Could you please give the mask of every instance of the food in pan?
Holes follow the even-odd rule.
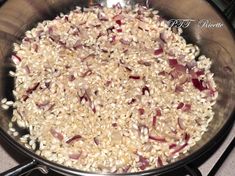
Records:
[[[21,141],[29,148],[47,159],[63,165],[87,171],[120,173],[141,171],[163,166],[175,161],[181,154],[185,153],[200,140],[214,114],[212,109],[218,95],[210,68],[212,63],[210,59],[200,53],[198,46],[186,43],[185,39],[181,36],[182,29],[172,30],[166,21],[158,15],[158,11],[140,6],[136,6],[133,10],[129,7],[123,8],[116,6],[112,8],[100,7],[92,7],[82,12],[79,7],[65,15],[62,14],[51,21],[44,21],[31,30],[27,31],[21,44],[14,44],[14,53],[11,58],[16,67],[16,72],[10,72],[15,78],[15,103],[2,99],[2,108],[6,109],[13,104],[14,108],[12,122],[16,122],[21,127],[29,129],[29,133],[21,137]],[[15,133],[14,128],[9,129]]]

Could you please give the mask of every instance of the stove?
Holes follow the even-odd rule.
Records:
[[[235,176],[235,148],[234,150],[235,143],[235,126],[233,122],[228,130],[224,138],[219,141],[217,141],[210,151],[205,153],[204,155],[189,165],[196,171],[196,176]],[[4,171],[14,167],[25,162],[30,161],[30,159],[18,152],[14,149],[5,141],[0,137],[0,155],[1,159],[0,164],[0,173]],[[210,0],[217,4],[217,5],[229,18],[235,29],[235,0]],[[184,167],[179,169],[161,176],[187,176],[189,175],[188,171]],[[41,176],[44,175],[37,171],[33,171],[30,175],[35,176]],[[53,176],[58,176],[60,175],[51,171],[46,175]],[[3,2],[3,0],[0,0],[0,7]],[[227,5],[232,2],[234,4]]]

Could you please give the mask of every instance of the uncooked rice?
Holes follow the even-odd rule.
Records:
[[[120,173],[129,172],[136,172],[160,167],[175,161],[181,154],[186,152],[200,140],[214,114],[211,107],[215,104],[218,93],[213,78],[213,73],[210,72],[211,60],[203,55],[199,56],[199,48],[192,44],[187,44],[185,40],[181,35],[182,29],[172,30],[168,23],[158,15],[158,11],[137,5],[134,9],[116,6],[112,8],[92,7],[83,11],[78,7],[66,15],[62,14],[51,21],[44,21],[31,30],[27,32],[21,44],[14,44],[14,52],[12,59],[16,66],[16,72],[9,75],[15,77],[14,104],[5,99],[1,100],[1,108],[7,109],[13,104],[14,108],[12,122],[17,122],[18,126],[29,129],[29,134],[21,137],[21,141],[28,148],[35,150],[37,154],[63,165],[87,171]],[[18,135],[17,131],[11,129],[11,134]]]

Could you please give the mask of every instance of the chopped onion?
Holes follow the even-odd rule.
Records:
[[[163,137],[155,136],[149,135],[149,139],[159,142],[166,142],[166,139]]]
[[[84,77],[83,78],[87,76],[90,76],[92,74],[92,70],[90,69],[89,69],[80,75],[82,76],[80,77]]]
[[[174,154],[179,152],[183,149],[189,144],[186,143],[181,144],[183,145],[179,145],[175,147],[173,152],[170,153],[173,155],[174,155]]]
[[[68,144],[72,144],[71,143],[79,140],[83,137],[80,135],[76,135],[74,136],[65,142]]]
[[[139,156],[139,162],[140,166],[138,167],[142,170],[146,170],[144,169],[147,168],[149,166],[149,162],[147,158],[140,155]]]
[[[104,21],[108,21],[108,19],[104,13],[103,12],[99,12],[97,16],[99,20]]]
[[[133,97],[128,103],[129,105],[135,103],[136,101],[135,97],[134,99]]]
[[[79,153],[69,154],[69,157],[70,159],[79,160],[80,156],[81,158],[82,152]]]
[[[130,79],[139,80],[140,78],[140,76],[132,75],[129,76]]]
[[[158,48],[160,49],[155,49],[154,51],[154,55],[156,55],[157,56],[162,54],[163,52],[163,48]]]
[[[30,69],[28,65],[27,64],[24,68],[26,73],[29,74],[30,74]]]
[[[153,116],[152,122],[152,126],[155,127],[156,127],[156,125],[157,117],[155,116]]]
[[[140,115],[143,115],[145,111],[143,108],[139,108],[138,111]]]
[[[123,168],[122,169],[123,173],[127,173],[128,171],[131,167],[131,165],[129,165]]]
[[[160,33],[160,36],[159,37],[161,40],[162,41],[165,43],[167,43],[167,37],[165,33]]]
[[[185,104],[182,109],[182,111],[187,112],[189,112],[191,109],[191,104]]]
[[[173,67],[177,67],[175,66],[179,64],[178,63],[177,59],[169,59],[168,62],[169,62],[169,66],[173,68]]]
[[[120,39],[120,42],[125,45],[130,45],[131,41],[124,39]]]
[[[97,137],[95,137],[93,138],[96,145],[99,145],[100,143],[100,142]]]
[[[62,141],[64,137],[63,136],[63,135],[55,130],[56,129],[51,128],[50,131],[50,132],[52,135],[54,137],[61,141]]]
[[[151,63],[146,61],[140,60],[139,59],[138,64],[140,64],[146,66],[151,66]]]
[[[20,63],[22,59],[20,57],[13,53],[11,58],[14,63],[15,65],[16,63],[16,65]]]
[[[179,117],[178,116],[177,122],[180,129],[183,130],[185,129],[185,127],[183,123],[183,119]]]
[[[190,138],[190,135],[187,133],[184,134],[184,139],[187,144]]]
[[[163,166],[163,163],[161,157],[158,157],[157,160],[157,166],[159,167]]]
[[[184,103],[180,102],[177,107],[177,109],[181,109],[184,105]]]
[[[174,143],[169,145],[169,149],[175,148],[177,145]]]
[[[163,76],[167,75],[167,72],[163,71],[162,71],[158,73],[158,75]]]
[[[39,87],[40,83],[38,83],[40,82],[36,83],[31,87],[26,90],[27,95],[28,94],[32,94],[33,92],[34,91]]]
[[[203,70],[200,70],[196,72],[196,74],[198,77],[205,74]]]
[[[122,21],[120,20],[116,20],[116,22],[120,27],[122,25]]]
[[[203,85],[203,81],[198,79],[193,78],[192,81],[193,84],[195,88],[196,88],[201,91],[205,90],[208,88]]]
[[[175,90],[176,93],[183,92],[184,90],[182,86],[178,85],[176,85]]]
[[[158,107],[156,110],[156,116],[161,116],[161,111]]]
[[[68,80],[71,82],[75,80],[76,79],[74,75],[72,73],[70,76],[69,74]]]
[[[142,95],[146,95],[146,92],[149,96],[150,95],[150,91],[149,87],[145,86],[142,88]]]

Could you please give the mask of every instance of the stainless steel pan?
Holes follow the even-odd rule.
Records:
[[[159,9],[161,15],[167,19],[190,19],[195,20],[185,30],[183,34],[189,42],[199,45],[201,52],[211,58],[213,62],[212,70],[215,74],[215,79],[218,86],[219,97],[215,106],[214,105],[215,117],[211,122],[207,131],[202,138],[189,152],[182,156],[175,162],[160,168],[137,173],[130,173],[127,175],[147,175],[164,173],[179,167],[185,166],[187,168],[187,164],[191,162],[205,152],[222,137],[229,124],[234,123],[235,95],[235,41],[234,34],[231,28],[219,11],[211,5],[208,1],[202,0],[137,0],[128,1],[131,5],[138,3],[145,5],[149,7]],[[59,12],[65,12],[77,5],[84,7],[97,3],[102,3],[105,5],[115,2],[110,0],[98,0],[95,2],[91,0],[87,1],[83,0],[42,0],[38,1],[20,0],[8,0],[0,10],[0,99],[6,97],[11,100],[15,100],[12,94],[14,87],[14,80],[8,76],[8,71],[16,69],[9,59],[11,52],[13,42],[19,42],[25,31],[33,27],[38,22],[47,19],[51,19],[56,16]],[[33,159],[29,162],[2,174],[3,175],[20,175],[23,171],[38,167],[43,173],[49,169],[68,175],[94,175],[94,173],[86,172],[70,168],[50,162],[44,158],[37,156],[34,151],[25,148],[19,141],[19,137],[12,137],[7,134],[8,124],[12,115],[12,109],[7,112],[0,110],[0,135],[8,141],[17,149]],[[222,23],[223,27],[203,27],[199,25],[197,20],[201,20],[206,19],[213,23]],[[19,129],[20,135],[28,132],[24,130]],[[127,3],[127,1],[123,0],[121,2]]]

